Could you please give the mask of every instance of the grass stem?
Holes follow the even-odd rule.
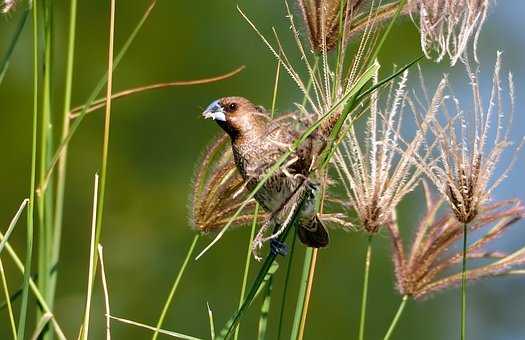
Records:
[[[384,335],[384,340],[389,340],[391,337],[403,312],[406,305],[408,299],[408,295],[404,295],[396,313],[391,323],[385,336]]]
[[[296,241],[297,237],[294,235],[291,246],[291,250],[289,256],[283,291],[281,302],[281,306],[280,311],[278,327],[278,333],[277,340],[280,340],[282,332],[282,329],[286,304],[287,295],[289,284],[289,280],[291,273],[294,254]]]
[[[364,335],[366,319],[367,296],[368,292],[368,286],[370,266],[371,262],[372,248],[372,239],[373,237],[371,233],[368,237],[368,242],[365,261],[364,276],[362,295],[361,308],[359,329],[358,340],[364,340]]]
[[[33,0],[32,4],[33,18],[33,115],[31,164],[30,187],[30,191],[27,215],[26,250],[26,254],[24,266],[23,288],[19,316],[19,321],[17,333],[18,339],[24,339],[28,305],[30,278],[33,244],[34,201],[35,195],[36,165],[37,141],[37,126],[38,96],[38,21],[37,0]]]
[[[467,238],[468,228],[467,223],[464,223],[463,228],[463,239],[462,262],[462,272],[461,295],[461,327],[460,340],[466,340],[466,311],[467,287],[466,289],[467,281]]]
[[[254,216],[251,229],[249,242],[248,244],[245,263],[243,278],[238,308],[242,306],[246,289],[251,259],[251,246],[254,238],[257,222],[257,218],[259,210],[259,204],[257,203],[254,210]],[[234,340],[238,339],[240,325],[240,321],[236,327],[234,335]]]
[[[303,268],[298,295],[298,296],[292,329],[292,332],[290,338],[292,340],[298,339],[303,312],[305,304],[305,300],[307,289],[307,284],[311,265],[312,261],[313,252],[313,248],[307,248],[305,252]]]
[[[192,242],[188,250],[183,263],[179,271],[164,305],[161,313],[156,325],[154,333],[151,340],[156,340],[161,329],[168,310],[178,286],[187,266],[188,262],[192,255],[197,242],[201,234],[196,234],[194,237]]]
[[[12,335],[14,340],[18,339],[17,338],[16,323],[15,321],[11,303],[11,300],[8,287],[2,260],[0,258],[0,272],[1,278],[4,294],[6,301],[11,329]]]
[[[68,42],[66,68],[66,76],[64,96],[61,141],[64,141],[69,133],[70,123],[69,114],[71,102],[75,46],[76,26],[77,0],[71,0],[70,5]],[[67,151],[67,144],[58,162],[58,168],[56,189],[55,206],[53,226],[53,235],[51,255],[51,265],[53,266],[58,262],[60,254],[61,239],[63,219],[64,197],[66,173]],[[51,274],[49,288],[49,303],[53,307],[56,285],[57,273],[56,271]]]

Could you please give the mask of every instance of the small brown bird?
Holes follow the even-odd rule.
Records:
[[[212,102],[203,113],[204,118],[212,118],[230,137],[235,162],[248,190],[252,191],[267,171],[300,135],[293,123],[284,119],[271,119],[262,108],[241,97],[226,97]],[[320,220],[315,209],[315,201],[318,195],[318,185],[308,179],[316,153],[322,148],[323,140],[314,132],[286,161],[282,169],[271,176],[255,195],[255,199],[264,209],[272,214],[277,229],[285,223],[286,219],[278,216],[284,216],[290,209],[290,205],[297,202],[297,191],[306,184],[306,197],[299,215],[298,236],[305,245],[316,248],[328,246],[329,236],[325,227]],[[272,251],[282,254],[286,254],[286,245],[270,237]],[[280,232],[274,230],[274,235]]]

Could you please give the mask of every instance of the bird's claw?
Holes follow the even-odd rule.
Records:
[[[286,256],[288,253],[288,246],[287,244],[276,239],[271,239],[270,242],[270,248],[271,254],[275,256],[279,255]]]

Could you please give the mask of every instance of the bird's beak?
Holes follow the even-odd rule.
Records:
[[[210,104],[202,114],[205,118],[211,118],[214,120],[222,121],[226,121],[225,113],[218,100],[216,100]]]

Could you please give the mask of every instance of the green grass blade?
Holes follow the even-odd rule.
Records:
[[[9,317],[11,332],[14,340],[18,339],[17,338],[16,324],[14,316],[10,299],[11,299],[7,282],[3,265],[1,258],[0,259],[0,273],[4,295],[6,299],[6,303]]]
[[[63,109],[61,142],[65,139],[69,132],[70,123],[69,114],[71,103],[71,99],[73,76],[75,48],[76,27],[77,5],[77,0],[70,0],[68,43],[67,52],[66,73]],[[62,229],[66,172],[67,150],[67,145],[64,149],[62,156],[59,160],[58,167],[54,217],[53,226],[54,230],[52,239],[51,264],[54,265],[59,261]],[[53,273],[50,275],[49,294],[49,302],[52,307],[55,295],[57,277],[58,273]]]
[[[297,237],[296,238],[295,234],[292,240],[291,250],[289,256],[284,286],[281,301],[281,305],[279,318],[278,329],[278,333],[277,340],[280,340],[281,337],[284,318],[284,314],[286,305],[287,294],[289,285],[289,279],[291,274],[294,254],[295,250],[295,246]]]
[[[259,205],[260,204],[256,203],[252,224],[248,246],[245,260],[245,264],[240,296],[238,308],[242,306],[244,299],[246,288],[250,265],[251,259],[251,246],[254,238],[257,222],[257,218],[259,211]],[[238,334],[239,336],[240,322],[235,329],[234,340],[238,340]]]
[[[17,338],[24,340],[27,314],[29,294],[31,263],[32,262],[33,240],[34,207],[35,197],[36,165],[37,142],[38,108],[38,44],[38,13],[37,9],[38,5],[37,0],[34,0],[32,4],[33,20],[33,108],[31,165],[30,186],[30,195],[27,213],[26,256],[24,266],[24,272],[22,296],[19,314],[19,321],[17,333]]]
[[[110,316],[111,319],[127,324],[146,329],[153,331],[156,331],[155,327],[144,324],[130,320],[113,316]],[[176,332],[160,329],[158,332],[162,334],[170,336],[178,339],[191,340],[203,340],[203,339],[191,336]]]
[[[390,340],[391,337],[397,325],[406,305],[408,299],[408,295],[404,295],[396,313],[391,323],[387,332],[384,337],[384,340]]]
[[[23,12],[22,16],[19,21],[17,27],[9,45],[6,53],[0,64],[0,85],[4,78],[10,63],[10,61],[16,46],[19,40],[24,27],[27,21],[31,9],[28,9]]]
[[[293,340],[297,339],[299,335],[300,325],[304,307],[305,305],[305,301],[307,286],[308,279],[310,268],[312,262],[313,248],[307,248],[305,253],[302,274],[300,282],[301,282],[298,293],[298,297],[296,307],[290,339]]]
[[[276,255],[270,254],[266,259],[261,268],[256,279],[249,292],[242,306],[238,310],[228,321],[225,326],[221,331],[217,339],[228,339],[232,331],[246,310],[255,299],[261,292],[264,288],[270,278],[274,275],[278,268],[278,264],[274,261]]]
[[[214,340],[215,338],[215,329],[214,322],[213,313],[208,303],[207,302],[208,317],[209,315],[210,332],[211,340]]]
[[[156,324],[155,331],[151,339],[154,340],[158,337],[159,331],[162,327],[165,317],[173,299],[174,295],[176,291],[190,259],[199,238],[201,234],[196,234],[194,237],[192,242],[188,250],[183,263],[179,271],[164,305],[162,311]]]
[[[268,317],[271,303],[271,296],[273,285],[273,276],[270,276],[268,281],[266,285],[265,293],[263,303],[261,307],[258,329],[258,335],[257,340],[264,340],[266,336],[267,330]]]

